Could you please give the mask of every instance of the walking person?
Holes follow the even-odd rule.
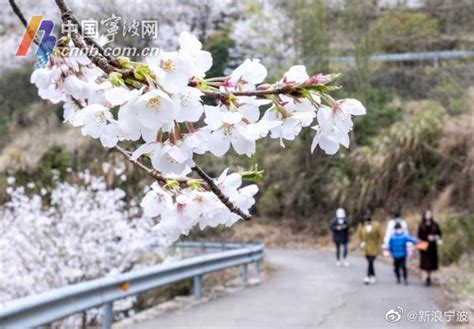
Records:
[[[388,249],[392,256],[394,263],[394,270],[398,284],[402,283],[401,282],[401,277],[402,275],[405,285],[408,285],[408,277],[406,265],[406,260],[408,253],[408,243],[416,243],[417,239],[408,235],[400,223],[396,223],[394,227],[394,231],[388,242]]]
[[[330,226],[332,232],[333,238],[336,248],[336,265],[339,266],[344,265],[342,266],[348,267],[349,263],[347,262],[348,248],[349,234],[350,224],[348,219],[347,219],[345,210],[342,208],[336,209],[336,217],[332,219]],[[341,261],[341,246],[343,251],[342,258],[342,264]]]
[[[434,220],[432,210],[427,210],[422,214],[422,219],[418,228],[418,232],[417,237],[421,240],[417,246],[420,251],[420,269],[426,272],[426,280],[425,282],[426,286],[431,286],[431,272],[438,270],[438,255],[437,244],[442,244],[441,235],[441,231],[438,223]]]
[[[393,212],[393,218],[388,221],[386,230],[384,238],[384,248],[388,249],[388,244],[390,239],[394,233],[395,231],[395,227],[396,223],[401,225],[401,228],[408,236],[409,234],[408,226],[406,222],[401,216],[401,211],[397,209],[397,210]]]
[[[358,228],[358,234],[361,246],[363,248],[368,264],[367,276],[365,277],[364,282],[366,284],[372,284],[376,282],[376,276],[374,267],[374,263],[376,258],[380,251],[380,245],[381,247],[383,237],[380,225],[377,221],[372,221],[372,217],[370,212],[367,212],[364,216],[364,223],[360,224]]]

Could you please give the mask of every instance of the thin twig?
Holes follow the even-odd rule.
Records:
[[[130,155],[128,151],[117,145],[113,148],[116,150],[126,157],[128,161],[129,161],[139,168],[144,171],[150,176],[160,183],[165,184],[167,183],[167,180],[161,175],[156,171],[137,160],[133,160]]]
[[[9,3],[12,9],[15,14],[19,19],[25,28],[29,27],[28,26],[28,23],[21,10],[17,5],[14,0],[9,0]],[[33,37],[33,41],[36,45],[40,46],[40,42],[37,37],[36,35],[34,36]]]
[[[24,26],[25,27],[27,27],[28,23],[20,9],[17,5],[14,0],[9,0],[9,3],[12,9],[15,14],[19,19]]]
[[[250,96],[263,97],[273,95],[290,94],[295,91],[294,87],[290,85],[286,85],[276,88],[272,88],[260,90],[236,91],[229,91],[225,92],[219,91],[209,91],[211,90],[202,91],[205,95],[205,96],[222,100],[228,99],[228,97],[232,96]]]
[[[207,183],[209,188],[219,199],[230,211],[238,215],[245,220],[249,220],[252,218],[243,212],[240,208],[236,206],[230,201],[229,197],[225,195],[215,183],[213,179],[201,168],[196,164],[192,169],[194,171]]]

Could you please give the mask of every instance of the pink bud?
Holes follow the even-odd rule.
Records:
[[[329,75],[318,74],[313,76],[306,81],[306,84],[324,84],[330,81],[331,80],[331,76]]]

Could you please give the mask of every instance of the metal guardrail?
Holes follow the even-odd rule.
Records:
[[[465,58],[474,57],[474,51],[434,51],[432,52],[424,52],[404,53],[382,54],[376,54],[368,57],[370,62],[394,62],[413,61],[432,60],[436,62],[440,60],[447,59],[458,59]],[[331,59],[333,62],[342,63],[355,64],[355,56],[341,56],[339,57],[334,57]]]
[[[0,328],[28,328],[44,325],[82,311],[103,305],[103,319],[102,328],[111,328],[113,303],[115,300],[134,295],[159,287],[193,277],[194,285],[194,297],[199,300],[202,295],[202,276],[208,273],[234,267],[242,266],[241,273],[244,284],[247,284],[248,276],[248,265],[254,263],[256,276],[260,274],[260,263],[263,258],[264,246],[257,244],[234,244],[186,242],[175,245],[180,248],[217,248],[225,250],[178,261],[172,263],[154,266],[117,275],[89,281],[53,290],[16,300],[0,311]]]

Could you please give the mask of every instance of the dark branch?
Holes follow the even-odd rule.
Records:
[[[78,32],[72,32],[71,34],[72,40],[75,46],[84,51],[92,62],[106,73],[117,72],[121,74],[124,79],[128,78],[135,80],[135,78],[132,70],[125,70],[118,68],[114,66],[101,54],[99,49],[97,52],[89,52],[86,44],[83,40],[81,36]],[[70,22],[77,25],[78,20],[74,16],[71,10],[67,7],[66,3],[62,0],[55,0],[56,3],[61,13],[61,17],[64,24]]]
[[[133,160],[131,157],[131,152],[128,151],[117,145],[113,148],[122,154],[126,157],[128,161],[135,165],[146,173],[157,181],[161,185],[167,184],[169,180],[173,180],[178,182],[182,187],[184,186],[186,187],[190,179],[186,178],[174,179],[168,179],[162,175],[157,171],[147,166],[141,162],[137,160]],[[207,184],[204,184],[204,187],[207,187]]]
[[[247,96],[264,97],[272,95],[282,95],[284,94],[289,95],[295,92],[295,87],[291,85],[286,85],[276,88],[272,88],[259,90],[239,91],[230,91],[226,92],[210,90],[201,91],[208,97],[218,99],[225,103],[231,96]]]
[[[9,0],[10,5],[12,9],[15,14],[19,19],[21,21],[25,28],[27,27],[28,23],[20,9],[17,5],[14,0]]]
[[[215,183],[213,179],[201,168],[197,164],[191,169],[194,171],[206,182],[209,188],[219,199],[230,211],[238,215],[245,220],[249,220],[252,218],[243,212],[240,208],[235,206],[226,195],[223,194],[223,193]]]
[[[28,24],[28,23],[23,14],[21,10],[17,5],[14,0],[9,0],[9,3],[12,9],[15,14],[19,19],[25,28],[27,28]],[[33,42],[37,45],[39,46],[40,44],[39,40],[37,39],[36,34],[33,38]]]
[[[88,37],[83,37],[83,38],[87,45],[97,49],[99,53],[109,61],[109,63],[117,67],[118,68],[120,68],[119,62],[115,58],[108,54],[106,54],[104,48],[97,42],[93,39]],[[79,22],[76,17],[71,14],[71,18],[78,28],[78,32],[82,35],[82,28],[80,23]]]

